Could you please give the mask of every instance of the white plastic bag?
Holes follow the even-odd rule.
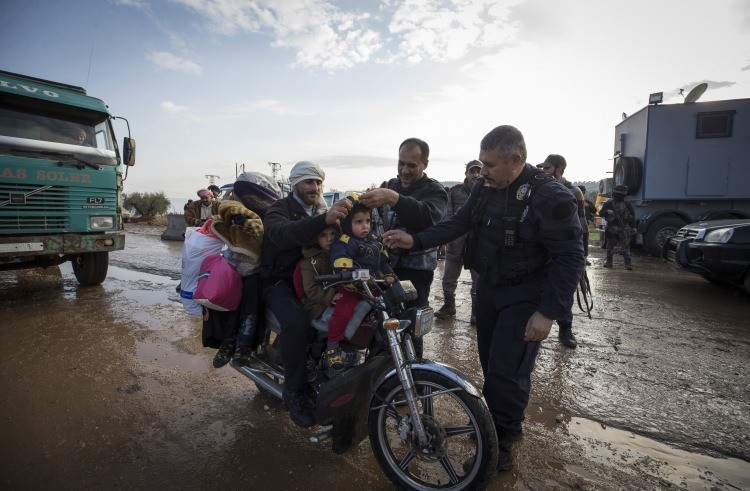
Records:
[[[216,237],[207,235],[202,232],[203,229],[199,229],[192,233],[187,234],[183,245],[182,254],[181,289],[180,295],[185,311],[189,314],[198,315],[202,315],[202,306],[192,299],[197,284],[202,262],[207,257],[219,253],[224,245],[224,242]]]

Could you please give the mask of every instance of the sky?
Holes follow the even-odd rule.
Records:
[[[284,177],[298,160],[313,160],[326,171],[325,190],[361,190],[395,176],[399,144],[408,137],[419,137],[431,145],[427,175],[441,181],[460,181],[467,162],[478,157],[480,139],[497,125],[512,124],[525,135],[529,163],[541,163],[550,152],[564,155],[569,163],[565,176],[572,181],[600,180],[611,172],[615,124],[647,105],[649,93],[664,92],[664,103],[682,103],[682,95],[701,82],[709,83],[701,101],[750,98],[750,0],[445,0],[46,0],[3,0],[0,9],[0,69],[80,86],[107,103],[113,115],[126,117],[137,144],[136,165],[129,170],[124,192],[163,192],[172,199],[193,197],[215,174],[217,185],[233,182],[238,168],[271,174],[270,162],[279,163]],[[115,126],[119,142],[128,130],[119,121]]]

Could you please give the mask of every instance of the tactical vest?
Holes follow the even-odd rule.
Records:
[[[466,259],[473,269],[481,274],[487,283],[496,286],[505,286],[519,284],[526,280],[540,278],[546,274],[548,255],[541,243],[535,225],[527,219],[531,206],[531,200],[534,193],[539,187],[553,181],[554,177],[541,171],[534,170],[506,189],[482,187],[472,217],[472,233]]]

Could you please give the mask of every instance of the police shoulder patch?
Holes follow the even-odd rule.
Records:
[[[516,199],[522,201],[528,198],[531,192],[532,188],[532,187],[529,183],[525,183],[520,186],[519,187],[516,194]]]

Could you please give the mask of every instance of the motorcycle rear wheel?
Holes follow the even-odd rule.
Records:
[[[379,388],[372,402],[368,425],[371,446],[381,468],[391,481],[404,489],[427,490],[438,489],[459,490],[484,488],[496,471],[497,457],[497,438],[492,418],[484,401],[467,393],[454,381],[439,373],[415,369],[412,374],[419,398],[420,415],[429,436],[429,443],[421,447],[408,422],[410,418],[402,386],[396,376],[390,379]]]

